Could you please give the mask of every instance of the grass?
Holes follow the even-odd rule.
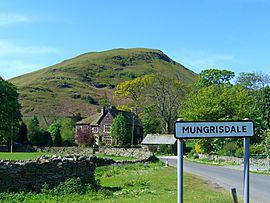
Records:
[[[29,203],[40,202],[48,202],[52,203],[61,202],[78,202],[82,203],[87,202],[92,202],[107,203],[111,202],[126,203],[140,202],[144,203],[166,203],[177,202],[177,173],[175,168],[171,167],[164,167],[161,162],[144,164],[143,163],[135,164],[129,164],[113,166],[99,167],[96,170],[96,176],[100,181],[101,189],[97,191],[87,189],[83,194],[76,193],[72,194],[67,192],[65,195],[65,190],[60,192],[64,194],[56,194],[50,192],[37,194],[31,193],[21,193],[17,194],[9,193],[0,193],[0,202],[25,202]],[[232,202],[230,195],[219,188],[210,185],[205,181],[195,176],[185,173],[184,176],[184,202],[191,203],[195,202],[206,203],[212,202],[221,203]],[[70,187],[68,191],[73,191]]]
[[[42,152],[13,152],[14,153],[6,152],[0,152],[0,160],[33,160],[39,157],[40,156],[44,155],[48,155],[48,153]]]

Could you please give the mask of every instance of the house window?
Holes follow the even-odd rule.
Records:
[[[106,136],[108,135],[102,137],[102,141],[107,145],[112,145],[112,140],[111,136]]]
[[[109,125],[105,124],[104,127],[104,132],[106,133],[110,133],[111,131],[111,125]]]
[[[94,133],[98,133],[98,127],[92,127],[92,132]]]

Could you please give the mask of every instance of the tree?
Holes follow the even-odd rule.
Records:
[[[257,111],[257,120],[256,127],[261,129],[257,130],[262,133],[265,130],[270,129],[270,87],[268,86],[257,90],[255,90],[253,94],[256,100],[255,109],[254,111],[258,110]]]
[[[2,144],[6,144],[11,140],[13,140],[13,135],[17,135],[17,134],[22,116],[20,112],[21,106],[19,103],[18,99],[18,95],[16,87],[12,84],[4,80],[0,77],[0,130],[0,143]]]
[[[140,104],[140,102],[139,100],[145,87],[147,87],[154,77],[153,75],[144,75],[146,76],[136,78],[136,79],[128,81],[123,82],[116,86],[116,90],[113,94],[117,97],[124,98],[128,98],[132,100],[136,107],[137,105],[137,108]]]
[[[234,78],[235,74],[234,72],[227,70],[210,69],[206,69],[206,70],[201,71],[200,75],[199,73],[199,78],[196,85],[200,88],[201,87],[206,87],[212,85],[231,85],[230,81]]]
[[[55,146],[61,146],[62,142],[62,139],[60,131],[61,127],[61,123],[60,125],[58,122],[54,122],[56,123],[51,124],[48,129],[48,132],[51,134],[52,138],[54,147]]]
[[[40,124],[38,118],[35,116],[33,116],[28,125],[28,134],[29,142],[33,145],[42,146],[43,144],[43,133],[41,129],[40,128]]]
[[[154,107],[146,107],[141,114],[141,120],[143,124],[144,128],[144,134],[146,135],[152,133],[162,133],[162,127],[160,119],[156,115],[155,109],[152,108]]]
[[[255,102],[249,91],[238,85],[230,87],[222,86],[218,86],[212,85],[195,91],[191,93],[185,105],[181,114],[181,117],[186,120],[219,120],[236,120],[245,118],[250,116],[252,110],[251,108]]]
[[[126,145],[130,143],[131,143],[131,134],[129,129],[126,123],[126,121],[124,117],[120,112],[114,119],[112,124],[111,135],[112,139],[116,142],[117,145]]]
[[[65,118],[61,120],[61,127],[60,131],[62,139],[63,139],[63,143],[67,144],[65,145],[70,145],[74,144],[75,140],[75,122],[70,118]]]
[[[175,75],[175,78],[171,77],[161,76],[163,75],[157,75],[150,85],[147,87],[147,91],[144,93],[148,101],[148,105],[144,99],[144,105],[152,108],[154,114],[159,118],[162,126],[162,133],[173,133],[174,128],[173,127],[178,115],[180,107],[187,95],[188,89]]]
[[[53,144],[52,138],[50,133],[48,131],[44,131],[43,134],[43,146],[52,146]]]
[[[27,144],[28,142],[28,132],[26,124],[23,122],[22,122],[19,129],[17,141],[20,143]]]
[[[177,117],[179,110],[181,104],[187,95],[188,89],[185,85],[181,83],[180,77],[176,76],[166,76],[166,74],[160,75],[155,75],[151,74],[129,81],[119,84],[116,89],[115,94],[117,96],[127,98],[132,100],[134,105],[138,107],[140,116],[144,118],[144,123],[151,132],[155,129],[159,131],[161,124],[162,132],[165,133],[173,133],[173,125]],[[156,119],[153,123],[151,117]],[[160,126],[153,126],[157,124]]]
[[[270,79],[269,75],[261,73],[247,73],[243,72],[239,74],[236,79],[236,83],[241,85],[249,89],[256,90],[263,88],[270,84]]]
[[[267,154],[269,158],[270,156],[270,129],[267,129],[269,130],[264,131],[264,139],[262,143],[262,147],[265,153],[266,154]]]
[[[252,117],[253,115],[253,106],[255,105],[255,101],[254,97],[250,93],[250,91],[243,87],[239,85],[230,86],[224,85],[212,85],[192,92],[189,97],[180,115],[181,118],[188,121],[197,121],[204,120],[208,121],[219,120],[241,120],[245,118],[256,119]],[[201,145],[202,149],[205,153],[217,153],[222,150],[223,146],[228,142],[233,141],[230,139],[202,139],[197,142]],[[237,144],[242,145],[239,141],[233,140],[237,142]],[[251,139],[257,139],[257,136]]]

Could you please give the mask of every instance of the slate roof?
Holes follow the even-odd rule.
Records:
[[[82,120],[77,122],[76,125],[81,125],[85,124],[86,125],[90,125],[95,119],[101,115],[100,113],[96,114],[95,114],[91,116],[84,119],[82,119]]]
[[[143,140],[141,144],[149,145],[160,144],[173,144],[177,141],[176,140],[173,134],[147,134],[147,135]]]
[[[76,123],[78,125],[82,124],[99,125],[99,124],[102,120],[104,116],[108,113],[110,113],[114,119],[120,112],[124,116],[126,121],[128,125],[132,125],[133,123],[133,117],[134,119],[134,125],[137,126],[142,126],[142,125],[140,121],[138,116],[133,112],[124,111],[118,110],[114,107],[110,107],[105,110],[103,114],[101,113],[95,114],[90,117],[84,119]]]

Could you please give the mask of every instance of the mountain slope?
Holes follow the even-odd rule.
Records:
[[[160,73],[168,75],[173,75],[177,74],[187,83],[192,83],[197,75],[171,59],[161,51],[152,49],[115,49],[107,51],[86,53],[52,66],[27,74],[11,79],[10,82],[17,86],[20,96],[20,101],[22,105],[22,112],[24,116],[30,116],[34,115],[45,116],[69,116],[75,113],[80,113],[84,116],[94,114],[103,100],[109,100],[111,104],[115,102],[112,96],[115,86],[121,82],[152,73]]]

